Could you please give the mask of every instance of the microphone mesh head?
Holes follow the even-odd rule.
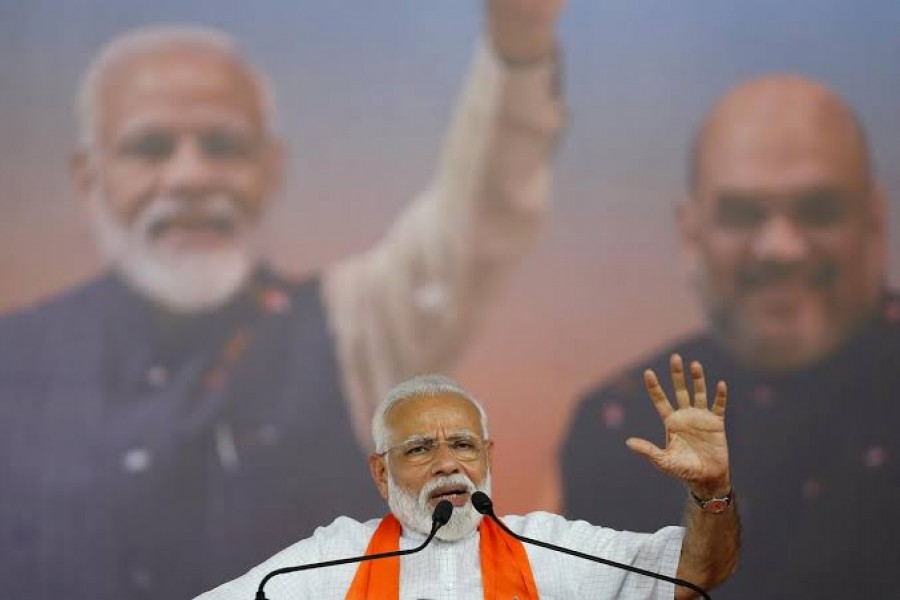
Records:
[[[472,503],[477,512],[484,515],[490,514],[493,509],[492,501],[484,492],[476,491],[471,498]]]
[[[441,526],[445,525],[450,520],[453,510],[453,506],[451,502],[447,500],[442,500],[437,505],[433,513],[433,521]]]

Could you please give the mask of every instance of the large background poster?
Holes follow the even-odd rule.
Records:
[[[890,196],[889,283],[900,282],[900,214],[893,199],[900,196],[900,82],[898,75],[900,4],[886,0],[858,3],[832,1],[762,2],[645,0],[624,2],[575,0],[565,10],[560,29],[569,125],[557,155],[552,211],[539,243],[501,297],[455,373],[488,405],[496,444],[495,492],[508,512],[559,508],[557,447],[576,397],[588,386],[702,322],[680,266],[673,208],[685,192],[685,166],[692,133],[715,96],[748,76],[775,71],[808,74],[832,86],[856,108],[869,130],[878,176]],[[83,280],[101,268],[86,221],[67,180],[67,160],[77,141],[73,107],[80,74],[100,45],[125,28],[151,23],[182,22],[212,24],[235,35],[253,63],[269,75],[277,92],[279,130],[291,148],[287,183],[267,226],[267,246],[277,265],[300,275],[373,244],[401,209],[429,181],[441,144],[441,137],[480,32],[481,6],[473,0],[446,2],[343,0],[339,2],[122,2],[110,0],[18,2],[0,1],[0,179],[3,184],[0,226],[0,310],[25,306]]]

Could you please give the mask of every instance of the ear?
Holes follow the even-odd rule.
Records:
[[[388,495],[388,478],[386,462],[387,456],[380,456],[376,454],[370,454],[368,458],[371,476],[382,497],[387,501]]]
[[[84,148],[79,148],[72,153],[69,160],[69,174],[72,187],[78,199],[84,203],[88,200],[95,183],[94,178],[94,171],[91,164],[90,151]]]

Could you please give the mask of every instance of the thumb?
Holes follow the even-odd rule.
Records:
[[[643,456],[655,464],[657,464],[664,451],[654,444],[645,439],[632,437],[627,439],[625,443],[631,450]]]

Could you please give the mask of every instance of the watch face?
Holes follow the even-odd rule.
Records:
[[[715,498],[708,501],[703,504],[703,509],[709,512],[714,513],[721,513],[728,507],[729,503],[726,499],[721,499]]]

